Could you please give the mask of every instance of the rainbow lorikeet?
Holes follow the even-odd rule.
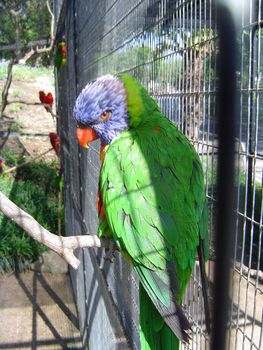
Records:
[[[44,106],[47,112],[50,112],[52,110],[52,106],[54,102],[54,99],[52,93],[48,92],[50,93],[45,94],[45,92],[43,91],[39,91],[39,98],[41,102]]]
[[[113,238],[122,254],[133,267],[140,279],[140,333],[142,350],[155,349],[179,349],[179,340],[188,342],[191,327],[180,306],[198,252],[202,272],[208,255],[207,222],[207,208],[202,167],[197,153],[186,137],[160,111],[159,107],[143,87],[128,75],[120,75],[116,76],[106,75],[87,85],[78,96],[73,112],[77,125],[77,136],[80,144],[85,148],[90,141],[100,138],[102,161],[99,184],[100,189],[99,208],[99,235]]]
[[[61,147],[60,137],[56,134],[58,133],[52,132],[50,132],[49,135],[50,142],[58,158],[60,158],[60,145]]]
[[[64,34],[61,39],[58,43],[56,52],[55,57],[55,66],[56,66],[58,70],[62,67],[61,66],[66,64],[67,50],[66,41],[66,37]]]

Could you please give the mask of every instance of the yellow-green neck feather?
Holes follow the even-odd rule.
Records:
[[[124,74],[120,74],[119,77],[122,81],[125,89],[127,93],[127,109],[130,119],[129,123],[131,127],[135,127],[142,123],[145,120],[149,118],[149,114],[155,110],[160,110],[157,104],[148,94],[148,93],[135,79],[128,75]]]

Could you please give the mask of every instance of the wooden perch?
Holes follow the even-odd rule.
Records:
[[[111,240],[100,238],[95,235],[90,235],[70,236],[66,237],[58,236],[52,233],[47,230],[42,226],[30,215],[18,207],[1,192],[0,193],[0,211],[24,230],[34,239],[43,244],[57,253],[69,264],[75,269],[79,268],[80,261],[75,257],[74,252],[75,249],[80,248],[102,247],[106,248],[110,247]]]

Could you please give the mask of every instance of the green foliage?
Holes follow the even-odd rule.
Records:
[[[25,43],[34,40],[49,38],[50,36],[50,29],[51,17],[48,11],[45,1],[29,0],[0,0],[0,35],[1,33],[0,45],[14,44],[18,40]],[[14,55],[14,52],[5,50],[0,52],[0,58],[9,58]],[[17,12],[16,20],[12,14],[12,10]]]
[[[41,186],[47,195],[56,196],[58,191],[57,178],[57,171],[55,162],[47,163],[42,161],[36,163],[32,162],[22,167],[17,169],[16,178],[17,180],[25,182],[29,182],[32,184],[37,185],[41,184]]]
[[[51,164],[44,162],[38,163],[31,163],[18,169],[15,177],[11,176],[2,176],[0,179],[0,190],[4,193],[16,204],[31,215],[44,227],[54,233],[56,233],[57,227],[57,170],[54,163]],[[38,255],[45,250],[45,247],[34,240],[26,233],[10,220],[0,214],[0,271],[20,271],[29,267],[32,262],[37,259]],[[12,153],[8,154],[12,159]]]
[[[6,164],[10,166],[13,166],[17,164],[17,158],[14,151],[12,149],[6,148],[1,152],[1,157],[5,159]]]
[[[10,124],[9,131],[12,132],[21,132],[22,130],[22,129],[21,125],[16,122],[14,122]]]
[[[0,66],[0,80],[5,80],[7,76],[7,66],[1,65]]]
[[[25,65],[15,65],[13,68],[13,79],[17,81],[28,81],[33,80],[40,76],[46,75],[49,76],[53,75],[53,72],[51,68],[44,67],[38,66],[40,67],[32,67]]]

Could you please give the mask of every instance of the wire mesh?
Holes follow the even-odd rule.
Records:
[[[237,189],[236,228],[235,261],[232,276],[232,302],[229,341],[228,339],[229,348],[238,349],[262,349],[262,307],[263,303],[262,292],[262,208],[262,167],[263,163],[262,122],[262,88],[263,56],[262,52],[263,34],[262,1],[242,1],[241,12],[241,28],[237,38],[240,54],[238,78],[238,88],[240,92],[240,128],[237,143],[238,162],[236,183]]]
[[[218,141],[217,121],[215,117],[215,107],[218,75],[217,62],[218,51],[215,3],[211,0],[106,0],[90,1],[78,0],[64,3],[63,19],[60,23],[59,34],[65,33],[67,38],[67,64],[57,73],[58,109],[62,117],[59,127],[63,145],[63,162],[65,181],[64,196],[67,234],[78,233],[95,234],[97,227],[97,214],[95,210],[100,163],[99,158],[99,145],[94,143],[86,153],[78,148],[75,136],[75,126],[72,120],[72,112],[76,97],[86,83],[104,74],[120,72],[126,72],[136,77],[148,90],[158,103],[165,115],[175,123],[190,139],[200,156],[205,173],[206,193],[209,205],[209,232],[211,239],[210,260],[207,266],[207,272],[212,286],[215,255],[213,248],[215,220]],[[239,101],[241,108],[239,134],[236,138],[236,165],[235,184],[237,191],[235,251],[231,283],[231,309],[227,349],[262,349],[262,307],[263,303],[262,288],[262,209],[263,111],[263,35],[262,0],[240,0],[241,22],[237,38],[238,54],[238,69],[237,73]],[[140,349],[138,315],[138,280],[124,260],[119,256],[113,264],[106,261],[102,251],[93,252],[78,252],[83,264],[77,272],[71,272],[84,340],[93,349],[119,349],[114,333],[106,295],[108,292],[120,318],[130,345],[134,349]],[[184,300],[184,309],[193,326],[193,334],[189,345],[182,344],[180,349],[209,349],[209,341],[205,328],[199,268],[196,263]],[[99,273],[105,282],[106,290],[98,277]],[[102,297],[104,303],[98,303]]]

